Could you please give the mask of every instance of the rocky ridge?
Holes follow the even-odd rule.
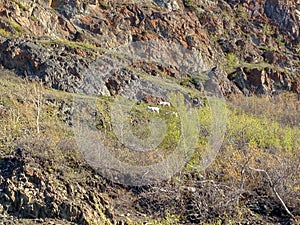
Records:
[[[248,1],[185,1],[181,2],[173,1],[149,1],[138,3],[130,2],[119,5],[115,2],[53,1],[26,1],[22,2],[14,1],[5,1],[2,5],[1,31],[8,36],[2,38],[0,58],[3,66],[9,69],[15,69],[18,74],[40,79],[50,87],[71,92],[75,92],[85,76],[86,68],[106,50],[135,41],[161,40],[174,43],[200,53],[203,59],[203,67],[207,72],[216,65],[227,71],[219,82],[221,86],[225,81],[224,94],[231,93],[235,86],[246,95],[253,94],[271,94],[283,91],[291,91],[298,92],[299,86],[298,76],[299,72],[299,23],[298,10],[299,2],[293,1],[286,2],[265,0],[255,3]],[[106,82],[111,83],[104,78],[97,86],[100,95],[110,95]],[[150,65],[150,76],[152,71],[163,72],[157,65]],[[174,68],[175,76],[179,73],[178,68]],[[20,38],[11,38],[12,35]],[[80,47],[78,43],[84,43]]]

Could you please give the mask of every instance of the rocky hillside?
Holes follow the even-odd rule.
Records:
[[[299,59],[299,1],[235,1],[143,1],[135,2],[127,1],[120,3],[113,1],[16,1],[2,1],[1,8],[1,60],[3,67],[14,70],[20,75],[42,79],[47,86],[58,89],[73,92],[81,83],[85,75],[85,70],[97,57],[110,49],[136,41],[160,40],[184,46],[185,48],[200,52],[203,59],[203,70],[209,70],[218,65],[224,71],[219,78],[219,83],[224,83],[224,95],[233,92],[241,92],[246,95],[253,94],[271,94],[286,90],[298,91]],[[110,89],[111,82],[103,77],[104,82],[100,84],[102,90],[101,95],[112,95],[105,89]],[[143,68],[147,74],[153,70],[164,72],[156,65],[149,65],[151,68]],[[179,73],[178,68],[174,68],[171,74]]]
[[[300,0],[261,0],[257,1],[239,0],[143,0],[139,1],[57,0],[0,0],[0,116],[0,224],[239,224],[298,224],[300,214],[300,157],[299,103],[300,85]],[[145,127],[154,116],[145,108],[162,100],[168,100],[166,80],[187,92],[183,99],[198,114],[201,125],[196,145],[196,153],[191,155],[184,168],[168,179],[158,183],[128,186],[115,179],[114,172],[105,177],[82,152],[74,130],[76,126],[76,110],[74,103],[83,93],[88,95],[83,101],[95,100],[98,105],[94,109],[87,108],[88,118],[107,146],[114,149],[113,154],[128,163],[140,163],[147,165],[162,159],[180,143],[180,135],[186,132],[192,141],[193,125],[180,131],[180,122],[185,121],[183,116],[177,117],[181,111],[180,105],[160,108],[159,119],[167,121],[166,133],[160,146],[161,154],[142,153],[137,158],[118,138],[112,120],[113,103],[118,96],[137,101],[130,118],[130,126],[138,137],[149,136],[149,131]],[[204,170],[197,169],[201,163],[201,157],[213,129],[207,98],[203,94],[217,89],[224,97],[226,121],[222,119],[227,129],[215,161]],[[124,178],[130,181],[138,179],[138,173]]]

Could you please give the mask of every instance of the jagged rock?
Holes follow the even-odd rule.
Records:
[[[225,71],[219,67],[214,67],[208,74],[209,79],[208,79],[204,85],[204,87],[205,91],[209,92],[214,95],[217,96],[222,96],[222,95],[226,96],[233,93],[236,94],[237,94],[241,93],[239,89],[229,80],[227,78]]]
[[[231,76],[235,76],[232,78],[231,79],[229,74],[229,79],[234,81],[237,86],[242,92],[245,96],[249,96],[250,90],[250,84],[247,79],[247,75],[244,72],[242,68],[240,68]]]
[[[265,0],[264,10],[265,12],[268,17],[273,19],[277,21],[280,25],[283,32],[289,32],[293,38],[298,39],[299,42],[299,21],[295,15],[295,11],[296,7],[295,2],[291,1],[270,0],[269,0]]]
[[[299,21],[295,15],[300,3],[292,2],[286,3],[280,0],[254,1],[205,1],[195,4],[184,2],[190,8],[186,12],[182,2],[170,0],[160,0],[154,1],[156,5],[168,10],[160,10],[150,4],[140,7],[146,3],[122,5],[115,3],[107,3],[96,1],[90,1],[70,0],[66,1],[56,0],[25,1],[21,4],[5,0],[0,12],[6,19],[0,19],[0,27],[6,31],[29,39],[4,39],[0,49],[0,57],[3,67],[14,69],[22,76],[37,77],[50,87],[71,92],[79,91],[101,95],[112,95],[120,92],[124,93],[124,87],[137,87],[140,82],[136,79],[130,79],[122,80],[120,75],[91,81],[89,84],[83,80],[91,69],[89,65],[93,61],[87,49],[69,49],[66,44],[41,45],[38,41],[30,41],[30,39],[47,35],[58,38],[92,43],[96,46],[109,49],[135,41],[159,39],[175,43],[200,54],[203,59],[204,68],[208,69],[217,64],[221,64],[225,53],[234,53],[243,61],[250,63],[258,63],[264,60],[282,67],[293,68],[296,74],[300,72],[292,62],[296,62],[300,57],[291,52],[286,55],[281,49],[286,48],[290,49],[291,45],[296,46],[299,41]],[[222,80],[223,94],[227,95],[231,91],[235,92],[226,80],[227,75],[223,74]],[[282,45],[275,38],[285,38],[286,46],[280,46],[276,49],[261,51],[259,47]],[[177,78],[181,78],[180,72],[166,67],[160,71]],[[221,13],[231,15],[238,18],[230,22],[224,17],[217,17]],[[274,29],[273,34],[268,31],[264,31],[263,23],[269,24]],[[160,76],[159,71],[151,69],[147,74]],[[250,20],[243,19],[242,11],[247,12]],[[276,27],[274,21],[280,24],[280,28]],[[11,18],[15,23],[10,23],[7,18]],[[214,45],[218,39],[219,46]],[[197,7],[198,13],[193,12]],[[54,39],[48,39],[49,43]],[[240,30],[235,28],[240,26]]]
[[[231,53],[236,51],[236,48],[235,43],[231,42],[233,41],[225,40],[219,40],[218,42],[222,48],[225,53],[228,54],[226,53]]]
[[[291,86],[291,90],[299,95],[300,93],[300,83],[299,79],[297,80],[292,81]]]
[[[22,149],[17,149],[14,156],[2,158],[0,162],[0,178],[3,182],[0,183],[1,194],[0,195],[0,209],[3,215],[12,215],[17,218],[60,218],[70,222],[74,222],[82,224],[90,224],[93,217],[93,222],[101,223],[106,219],[106,214],[110,214],[108,220],[113,220],[113,214],[111,213],[106,201],[105,202],[102,198],[96,187],[93,193],[93,204],[97,205],[96,209],[91,207],[89,194],[85,191],[83,186],[74,186],[60,179],[53,174],[49,173],[43,168],[41,159],[37,158],[32,158],[31,154]]]
[[[227,77],[234,82],[237,86],[243,93],[244,95],[248,96],[252,93],[257,94],[266,94],[270,95],[284,91],[290,91],[293,84],[290,78],[287,74],[277,71],[273,69],[259,69],[255,68],[253,69],[239,68],[237,71]]]
[[[179,9],[180,7],[177,1],[175,0],[154,0],[154,1],[158,6],[168,9],[170,11],[175,11]]]
[[[86,58],[83,58],[75,54],[68,53],[64,46],[59,46],[51,48],[46,48],[40,43],[27,40],[15,39],[6,39],[0,47],[0,58],[3,64],[6,68],[15,70],[16,73],[24,77],[42,80],[47,86],[61,90],[72,92],[79,86],[80,82],[83,78],[88,64],[91,60]]]
[[[283,66],[287,65],[287,59],[288,61],[287,57],[279,53],[274,51],[268,50],[263,53],[263,56],[265,60],[266,61],[271,64],[278,64]]]

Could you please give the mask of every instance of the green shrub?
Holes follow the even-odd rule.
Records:
[[[12,26],[16,31],[18,33],[22,33],[23,31],[20,25],[14,21],[10,21],[10,22]]]
[[[239,65],[239,60],[236,54],[232,53],[228,53],[226,56],[226,70],[227,72],[231,72],[234,69]]]

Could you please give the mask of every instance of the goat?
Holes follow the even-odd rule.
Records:
[[[160,105],[165,106],[169,106],[170,107],[171,106],[170,102],[161,101],[157,103]]]
[[[146,106],[148,107],[146,108],[150,110],[150,111],[159,113],[159,110],[161,110],[157,107]]]

